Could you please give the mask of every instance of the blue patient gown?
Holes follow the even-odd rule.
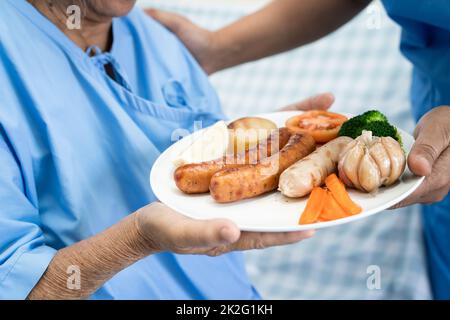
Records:
[[[25,0],[0,0],[0,299],[24,299],[40,279],[57,250],[99,233],[141,207],[156,200],[149,186],[149,172],[157,156],[172,143],[174,130],[182,128],[192,129],[194,121],[201,121],[204,127],[223,117],[218,99],[206,76],[188,52],[172,34],[135,8],[128,16],[113,20],[113,47],[109,54],[91,50],[97,54],[91,58]],[[164,253],[145,258],[117,274],[91,297],[98,299],[197,299],[260,298],[246,276],[242,254],[234,253],[215,258]],[[114,69],[111,77],[104,71],[107,64]]]
[[[450,0],[383,0],[387,11],[392,18],[402,26],[401,51],[414,65],[413,79],[411,93],[413,112],[417,120],[432,108],[443,105],[450,106]],[[438,299],[450,299],[450,194],[444,200],[439,203],[423,206],[423,221],[429,271],[434,297]]]

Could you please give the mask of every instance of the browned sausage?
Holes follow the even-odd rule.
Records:
[[[314,139],[309,134],[293,134],[287,144],[283,147],[281,151],[253,165],[248,165],[241,167],[222,170],[212,176],[210,186],[210,191],[213,198],[218,202],[223,203],[232,202],[243,199],[254,197],[271,191],[277,189],[279,178],[282,172],[290,166],[309,154],[314,151],[316,147]]]
[[[229,155],[219,159],[195,164],[188,164],[177,168],[174,174],[174,179],[178,188],[185,193],[190,194],[204,193],[208,192],[211,178],[215,173],[223,169],[234,168],[244,166],[252,163],[256,163],[264,158],[269,157],[274,153],[278,152],[281,148],[285,146],[291,135],[286,128],[280,128],[270,135],[267,140],[261,143],[256,147],[235,156]]]

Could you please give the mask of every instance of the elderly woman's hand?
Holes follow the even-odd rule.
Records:
[[[229,220],[225,219],[203,220],[195,220],[184,216],[172,210],[163,204],[159,203],[154,203],[139,210],[136,218],[138,231],[153,251],[158,252],[167,251],[184,254],[204,254],[212,256],[217,256],[232,251],[238,251],[254,249],[261,249],[273,246],[291,244],[303,240],[312,236],[314,232],[310,231],[297,232],[273,233],[241,232],[237,226]]]
[[[439,202],[445,198],[449,192],[450,182],[450,106],[442,106],[436,108],[425,114],[418,124],[414,133],[416,141],[408,157],[408,165],[412,172],[418,175],[426,177],[422,185],[410,196],[400,203],[395,206],[395,208],[407,206],[418,203],[423,203],[427,204],[432,203]]]

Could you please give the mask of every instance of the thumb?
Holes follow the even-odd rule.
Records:
[[[185,248],[210,248],[233,243],[239,239],[240,235],[240,229],[232,222],[225,219],[203,220],[188,219],[183,224],[179,239],[179,246]]]
[[[151,9],[146,9],[145,12],[150,16],[159,22],[171,31],[176,34],[179,32],[184,24],[190,23],[190,21],[184,17],[180,15],[173,13],[156,9],[150,8]]]
[[[416,140],[408,156],[408,165],[412,172],[420,176],[428,176],[431,174],[433,166],[436,161],[448,145],[448,141],[446,141],[444,132],[442,132],[442,128],[431,118],[424,117],[419,123],[415,131]]]

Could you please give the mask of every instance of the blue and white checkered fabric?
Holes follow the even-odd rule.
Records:
[[[409,91],[410,67],[398,52],[399,30],[385,15],[380,4],[376,2],[351,22],[327,38],[297,50],[219,73],[211,78],[221,98],[225,112],[232,117],[271,111],[319,92],[330,91],[338,97],[333,110],[358,114],[370,108],[381,109],[397,125],[411,132],[414,124],[409,109],[408,95]],[[404,209],[385,212],[362,221],[318,231],[314,238],[295,245],[274,248],[247,253],[248,271],[257,288],[265,298],[272,299],[430,299],[430,290],[426,270],[420,215],[417,206]],[[253,10],[261,5],[260,1],[229,1],[143,0],[141,4],[179,12],[186,15],[200,24],[212,29],[227,23]]]

